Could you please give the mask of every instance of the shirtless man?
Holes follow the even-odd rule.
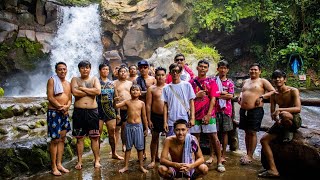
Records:
[[[67,65],[63,62],[58,62],[55,66],[55,70],[56,74],[48,80],[47,85],[47,98],[49,102],[48,107],[47,116],[48,132],[48,136],[52,139],[50,143],[50,150],[51,160],[52,174],[56,176],[62,175],[61,172],[66,173],[70,171],[62,166],[62,158],[64,150],[64,145],[66,134],[71,129],[69,119],[68,111],[71,104],[71,90],[70,83],[67,81],[65,79],[67,72]]]
[[[207,165],[203,164],[204,162],[204,158],[201,149],[197,140],[194,136],[188,133],[187,121],[183,120],[184,119],[180,119],[175,121],[174,125],[174,129],[175,135],[168,137],[165,139],[160,161],[161,165],[159,167],[158,172],[161,177],[167,179],[181,178],[185,177],[193,179],[198,178],[204,176],[208,173],[208,169]],[[168,159],[170,154],[171,160]],[[189,149],[183,149],[187,147]]]
[[[126,100],[131,99],[130,91],[131,85],[132,87],[132,82],[127,80],[128,73],[128,69],[125,67],[123,66],[119,68],[118,73],[118,77],[119,79],[114,81],[115,88],[116,92],[118,95],[115,99],[117,103],[120,102],[122,102]],[[123,152],[125,152],[126,151],[125,146],[126,142],[125,133],[125,124],[127,117],[127,108],[128,107],[124,106],[120,108],[120,113],[121,121],[119,122],[117,122],[117,126],[121,126],[121,130],[122,148]],[[118,143],[118,140],[116,140],[116,143]]]
[[[138,67],[140,74],[140,75],[136,80],[136,82],[141,88],[142,89],[140,99],[141,100],[145,103],[146,103],[146,97],[147,89],[151,86],[155,84],[156,84],[156,79],[152,76],[149,75],[149,68],[150,70],[149,64],[146,60],[142,60],[138,62]],[[145,149],[144,147],[143,153],[144,155],[144,159],[146,159]],[[146,140],[145,138],[145,143],[143,144],[146,144]]]
[[[137,78],[138,77],[137,72],[138,67],[137,66],[133,64],[134,65],[130,65],[129,68],[129,75],[128,80],[132,82],[135,82]]]
[[[146,96],[147,90],[151,85],[155,85],[156,83],[156,79],[148,74],[149,72],[149,63],[145,60],[140,60],[142,61],[138,62],[138,68],[140,72],[140,76],[136,79],[136,83],[140,86],[142,90],[142,94],[140,99],[145,102],[146,102]]]
[[[269,81],[263,78],[260,78],[261,68],[259,64],[255,63],[250,66],[249,74],[250,72],[250,78],[245,80],[239,97],[239,103],[241,107],[240,110],[240,119],[239,128],[245,130],[245,141],[247,152],[245,156],[241,157],[240,161],[242,165],[246,165],[251,163],[253,159],[253,154],[255,150],[257,143],[257,131],[259,131],[264,114],[263,105],[263,99],[268,99],[275,90]]]
[[[99,80],[101,85],[101,93],[97,98],[99,117],[100,121],[99,122],[99,129],[100,135],[102,132],[104,123],[105,123],[108,131],[109,145],[110,143],[112,154],[112,158],[122,160],[123,158],[116,153],[116,149],[115,138],[119,133],[120,128],[116,128],[116,111],[115,107],[114,98],[117,97],[117,91],[114,90],[114,82],[108,79],[109,71],[109,67],[108,65],[103,63],[99,65],[99,72],[100,76]]]
[[[267,131],[260,141],[262,146],[262,150],[267,160],[269,167],[269,169],[262,172],[257,176],[262,177],[267,177],[267,178],[280,176],[274,161],[273,154],[270,145],[271,142],[278,137],[284,135],[283,140],[285,142],[291,141],[293,136],[293,132],[297,130],[301,125],[301,116],[300,118],[301,104],[299,90],[295,88],[291,87],[285,85],[286,79],[286,74],[280,70],[275,70],[272,75],[272,79],[276,88],[276,93],[272,94],[270,100],[271,116],[273,121],[275,121],[274,125]],[[275,106],[278,105],[278,108]]]
[[[154,168],[156,159],[156,157],[159,161],[158,153],[159,137],[159,133],[164,132],[163,123],[164,125],[163,112],[164,103],[161,99],[162,90],[165,84],[166,74],[166,69],[162,67],[159,67],[155,69],[155,76],[157,83],[156,85],[152,85],[152,86],[148,88],[146,98],[146,105],[148,124],[149,128],[152,132],[152,138],[150,146],[151,156],[151,163],[146,167],[149,168]]]
[[[80,62],[78,66],[80,74],[80,77],[73,77],[71,81],[72,94],[73,94],[75,98],[73,116],[72,114],[73,124],[73,130],[72,134],[77,138],[77,151],[78,161],[75,168],[79,170],[82,169],[82,157],[84,145],[84,140],[85,136],[89,136],[91,141],[91,148],[93,152],[95,160],[94,165],[95,169],[100,167],[99,140],[100,135],[99,130],[99,117],[96,98],[97,95],[100,95],[101,91],[101,86],[99,81],[97,77],[90,77],[91,66],[90,62],[85,60]]]

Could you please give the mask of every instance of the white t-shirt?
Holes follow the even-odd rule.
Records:
[[[191,78],[189,73],[184,69],[183,69],[180,76],[180,79],[183,81],[189,82],[189,81]]]
[[[163,88],[162,95],[161,99],[168,104],[168,126],[173,126],[174,122],[179,119],[183,119],[189,121],[187,111],[172,91],[170,87],[168,86],[172,86],[177,95],[179,95],[181,100],[183,101],[188,109],[190,109],[189,102],[190,100],[195,98],[196,97],[194,92],[190,83],[185,81],[181,81],[180,83],[176,84],[171,84],[173,83],[168,84]]]

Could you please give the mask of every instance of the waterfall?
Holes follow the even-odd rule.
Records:
[[[91,72],[90,76],[98,76],[98,66],[102,60],[103,47],[101,41],[101,37],[100,16],[97,3],[86,7],[60,7],[58,15],[58,30],[54,39],[52,40],[51,45],[52,49],[50,55],[49,60],[44,60],[39,64],[35,71],[16,75],[7,80],[6,96],[21,96],[42,97],[46,96],[46,89],[47,81],[51,76],[55,74],[55,64],[60,61],[66,62],[68,70],[66,79],[70,82],[73,76],[79,76],[80,74],[78,70],[78,63],[83,60],[87,60],[91,62]]]
[[[54,39],[51,45],[53,48],[51,53],[50,61],[53,75],[55,71],[54,67],[57,62],[62,61],[66,62],[68,68],[67,79],[70,81],[73,76],[79,76],[78,63],[83,60],[90,60],[92,69],[91,71],[91,75],[98,75],[98,66],[102,59],[102,55],[103,47],[101,43],[100,22],[100,16],[97,3],[86,7],[62,7],[61,12],[59,18],[60,22],[56,37]]]

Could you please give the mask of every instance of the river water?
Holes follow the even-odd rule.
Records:
[[[118,170],[124,165],[124,161],[112,160],[109,154],[110,148],[107,142],[104,142],[101,151],[101,163],[103,167],[99,169],[93,168],[93,157],[91,152],[84,155],[84,168],[79,171],[73,168],[76,163],[76,159],[65,163],[65,166],[72,171],[60,177],[54,177],[49,171],[41,172],[32,176],[26,177],[20,177],[16,179],[32,179],[30,180],[46,179],[83,180],[88,180],[92,179],[101,180],[136,180],[141,179],[154,180],[160,179],[155,169],[146,174],[142,174],[138,169],[137,156],[134,148],[131,154],[131,160],[129,164],[130,170],[123,174],[118,173]],[[258,172],[262,167],[260,161],[261,146],[259,142],[254,155],[255,159],[252,164],[245,166],[240,165],[239,160],[241,156],[245,153],[244,132],[239,129],[239,150],[235,152],[227,151],[226,173],[219,173],[214,169],[216,168],[215,164],[209,166],[209,174],[203,179],[240,180],[249,180],[262,179],[257,177]],[[319,116],[319,107],[309,107],[303,106],[301,114],[303,118],[303,127],[319,129],[320,127],[320,122],[317,120]],[[265,114],[262,125],[264,126],[268,126],[272,125],[270,114],[269,105],[267,102],[264,106]],[[301,91],[301,97],[306,98],[320,98],[320,91]],[[144,162],[146,166],[150,161],[150,154],[149,148],[146,150],[148,159]],[[258,141],[265,132],[261,131],[258,134]],[[147,138],[147,147],[149,147],[151,136],[150,138],[150,134]],[[239,104],[235,104],[235,111],[238,112],[239,108]],[[125,155],[119,148],[118,151],[119,155]],[[236,120],[240,120],[237,112],[236,114]],[[206,154],[205,159],[210,158]],[[161,140],[165,139],[162,135]]]

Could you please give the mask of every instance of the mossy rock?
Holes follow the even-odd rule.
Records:
[[[4,119],[13,117],[14,115],[12,107],[9,107],[5,109],[1,109],[0,107],[0,119]]]
[[[100,139],[101,141],[105,140],[108,136],[108,133],[106,125],[104,123],[103,127],[102,134],[101,132]]]
[[[65,160],[71,160],[75,155],[75,149],[72,148],[70,144],[65,144],[63,158]]]
[[[85,151],[89,151],[91,148],[91,141],[89,137],[85,137],[84,140],[84,149]]]
[[[48,102],[41,102],[40,104],[47,112],[48,106]]]

